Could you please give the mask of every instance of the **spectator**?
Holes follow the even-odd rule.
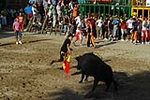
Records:
[[[39,0],[39,2],[37,2],[37,9],[39,12],[39,14],[41,18],[40,20],[42,20],[44,19],[44,11],[45,13],[44,8],[41,1]],[[41,22],[42,21],[40,21],[40,22]]]
[[[32,16],[32,7],[29,3],[24,9],[24,10],[27,15],[27,16],[28,21]]]
[[[70,17],[72,17],[73,7],[74,7],[73,0],[70,0],[69,5],[69,7]]]
[[[137,18],[133,18],[133,28],[131,34],[131,43],[136,44],[137,44],[137,29],[138,23],[136,19]]]
[[[130,37],[131,33],[130,33],[133,27],[133,21],[131,16],[130,19],[128,19],[126,23],[127,25],[127,40],[130,40]]]
[[[78,15],[78,5],[76,3],[75,6],[73,8],[73,15],[72,13],[73,18],[77,17]]]
[[[103,30],[104,33],[103,34],[104,41],[107,41],[108,39],[107,40],[108,36],[108,20],[104,20],[103,23],[103,28],[102,26]]]
[[[70,33],[74,36],[75,36],[77,27],[76,23],[74,19],[71,19],[71,26],[69,32]]]
[[[124,41],[126,38],[127,30],[126,21],[127,20],[123,19],[120,24],[121,26],[121,41]]]
[[[57,2],[59,0],[51,0],[54,7],[55,6],[56,8]]]
[[[68,15],[66,15],[63,17],[63,21],[64,25],[63,23],[64,27],[64,32],[66,36],[68,35],[69,31],[70,19]]]
[[[142,32],[141,36],[142,40],[141,38],[142,41],[142,44],[148,44],[148,34],[147,30],[148,22],[147,18],[145,18],[142,23]]]
[[[81,25],[81,14],[78,15],[78,16],[73,19],[76,21],[77,28],[78,27],[82,26]]]
[[[58,2],[56,7],[56,11],[58,16],[57,19],[59,23],[61,21],[62,13],[61,2]]]
[[[77,27],[76,33],[75,36],[75,41],[73,42],[74,46],[76,46],[75,42],[79,40],[80,41],[80,45],[82,45],[83,37],[82,33],[80,29],[80,27]]]
[[[49,2],[48,6],[49,4],[48,9],[48,16],[51,17],[52,15],[53,6],[50,0]]]
[[[147,27],[148,29],[148,42],[150,45],[150,20]]]
[[[30,1],[27,3],[32,4],[37,1],[35,0],[29,0]]]
[[[93,38],[97,38],[96,29],[96,27],[95,22],[96,22],[92,14],[90,18],[91,19],[87,19],[91,22],[92,26],[92,35],[95,37]]]
[[[84,19],[82,17],[81,22],[80,29],[83,36],[84,37],[88,36],[87,35],[86,30],[86,25]]]
[[[37,5],[35,1],[32,6],[32,11],[33,15],[36,19],[36,20],[41,26],[41,15],[38,9],[37,10]]]
[[[20,25],[19,20],[20,19],[16,18],[13,24],[13,29],[15,33],[16,40],[16,44],[22,44],[22,40],[21,42],[22,38],[22,35],[20,29]]]
[[[115,16],[115,17],[112,22],[113,26],[113,40],[117,40],[116,39],[118,40],[119,32],[119,25],[118,16]]]
[[[95,23],[97,26],[97,35],[98,39],[101,39],[102,37],[102,27],[103,21],[101,15],[96,21],[96,23]]]
[[[43,0],[44,13],[46,15],[47,15],[48,9],[48,1],[47,0]]]
[[[87,29],[87,47],[91,47],[90,46],[91,41],[94,48],[96,47],[94,39],[93,30],[92,24],[90,20],[89,19],[86,21]]]
[[[19,26],[21,33],[24,29],[24,15],[23,17],[22,13],[18,13],[20,14],[17,16],[20,27]]]
[[[62,8],[63,16],[68,15],[69,15],[69,11],[68,6],[64,6],[63,10]]]
[[[141,38],[142,26],[142,21],[138,19],[138,20],[137,33],[138,33],[137,42],[141,43]]]
[[[2,22],[2,26],[7,26],[7,17],[6,17],[8,13],[7,12],[5,8],[2,12],[1,10],[1,16]]]
[[[109,40],[114,40],[112,39],[113,31],[113,22],[112,24],[113,19],[112,16],[110,16],[108,22],[108,32]]]
[[[57,19],[57,12],[54,6],[52,10],[53,20],[53,27],[57,26],[56,25]]]

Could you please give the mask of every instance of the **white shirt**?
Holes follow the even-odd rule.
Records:
[[[133,24],[132,26],[133,22],[133,20],[129,19],[128,21],[127,19],[127,26],[128,24],[127,28],[133,28]]]
[[[43,2],[43,6],[46,10],[48,7],[48,2],[44,0]]]
[[[147,30],[148,22],[148,20],[146,24],[146,22],[145,19],[142,23],[142,30]]]
[[[71,2],[70,1],[69,6],[71,9],[72,11],[73,9],[73,3]]]
[[[36,10],[36,8],[32,6],[32,12],[34,16],[36,13],[37,8]]]
[[[79,28],[81,25],[81,21],[80,16],[78,16],[75,18],[76,24]]]
[[[98,19],[96,22],[97,26],[101,28],[102,26],[103,19],[102,21],[102,19]]]
[[[60,17],[62,12],[61,10],[61,6],[57,5],[56,8],[57,13]]]
[[[51,0],[48,0],[48,4],[51,4]]]

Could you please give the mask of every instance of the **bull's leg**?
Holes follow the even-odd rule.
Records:
[[[107,93],[112,82],[106,82],[106,86],[107,86],[105,90]]]
[[[94,82],[92,91],[94,91],[98,84],[99,80],[98,79],[94,79]]]
[[[80,83],[82,83],[84,78],[84,74],[82,72],[81,79],[79,82]]]
[[[88,82],[88,77],[90,76],[86,75],[86,77],[84,81],[87,82]]]

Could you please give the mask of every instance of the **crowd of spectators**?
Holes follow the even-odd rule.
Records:
[[[60,31],[62,36],[63,35],[67,36],[69,34],[73,34],[76,38],[74,42],[74,45],[77,40],[80,40],[80,45],[82,45],[82,41],[85,36],[87,40],[88,40],[92,42],[92,46],[95,47],[94,40],[97,39],[102,39],[105,41],[119,41],[117,40],[125,41],[129,41],[134,44],[140,43],[143,44],[149,44],[150,42],[150,23],[147,17],[143,18],[135,15],[130,18],[118,17],[117,15],[113,16],[106,14],[108,15],[99,14],[101,15],[94,16],[94,14],[90,13],[84,16],[79,13],[79,8],[80,4],[75,0],[29,0],[28,5],[24,8],[18,9],[20,10],[11,9],[7,9],[7,14],[2,14],[1,12],[1,21],[2,25],[6,25],[10,23],[13,23],[13,21],[16,17],[21,16],[22,24],[22,31],[27,26],[29,21],[31,17],[35,17],[36,18],[35,23],[37,23],[39,28],[38,29],[39,31],[41,27],[46,16],[48,16],[47,24],[48,23],[52,23],[50,24],[54,29],[54,27],[61,26]],[[89,46],[88,42],[86,46]],[[7,15],[9,18],[6,19]]]

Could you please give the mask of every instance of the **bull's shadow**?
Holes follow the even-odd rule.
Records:
[[[54,98],[49,100],[69,100],[69,98],[73,98],[70,100],[90,100],[84,97],[87,95],[91,98],[95,100],[100,100],[98,99],[107,100],[105,99],[114,100],[150,100],[150,94],[149,96],[150,90],[150,72],[148,71],[145,72],[141,72],[133,75],[130,75],[124,72],[114,72],[114,77],[117,81],[119,85],[118,86],[118,96],[116,97],[114,96],[113,89],[113,83],[111,86],[109,90],[109,92],[105,92],[106,85],[104,84],[99,84],[97,88],[96,88],[94,92],[88,92],[92,89],[93,83],[81,84],[81,91],[85,91],[81,93],[75,92],[73,91],[76,91],[71,88],[63,88],[62,90],[53,92],[54,93],[49,93],[47,96],[47,98],[52,98],[52,97]]]
[[[45,100],[85,100],[84,96],[83,95],[78,93],[79,92],[76,92],[71,89],[67,88],[63,88],[62,90],[51,93],[48,93],[46,96],[47,99]]]
[[[113,91],[113,83],[111,86],[109,90],[109,92],[105,92],[104,89],[105,91],[106,85],[104,84],[99,84],[97,88],[96,88],[94,92],[90,93],[92,92],[87,93],[88,97],[89,97],[97,99],[103,99],[101,98],[105,99],[110,98],[110,100],[114,100],[115,97],[115,100],[150,100],[150,94],[149,96],[150,90],[150,72],[148,71],[144,72],[138,73],[134,75],[130,75],[126,73],[122,72],[114,72],[114,77],[116,81],[117,79],[118,85],[118,96],[116,97],[114,96]],[[88,85],[87,85],[82,88],[85,90],[90,91],[91,88],[92,90],[93,83]]]
[[[133,75],[128,75],[128,77],[124,79],[120,78],[119,77],[119,82],[120,86],[118,87],[120,87],[119,91],[120,97],[119,95],[120,99],[118,100],[150,100],[150,94],[149,96],[150,90],[150,72],[148,71],[144,71]]]

